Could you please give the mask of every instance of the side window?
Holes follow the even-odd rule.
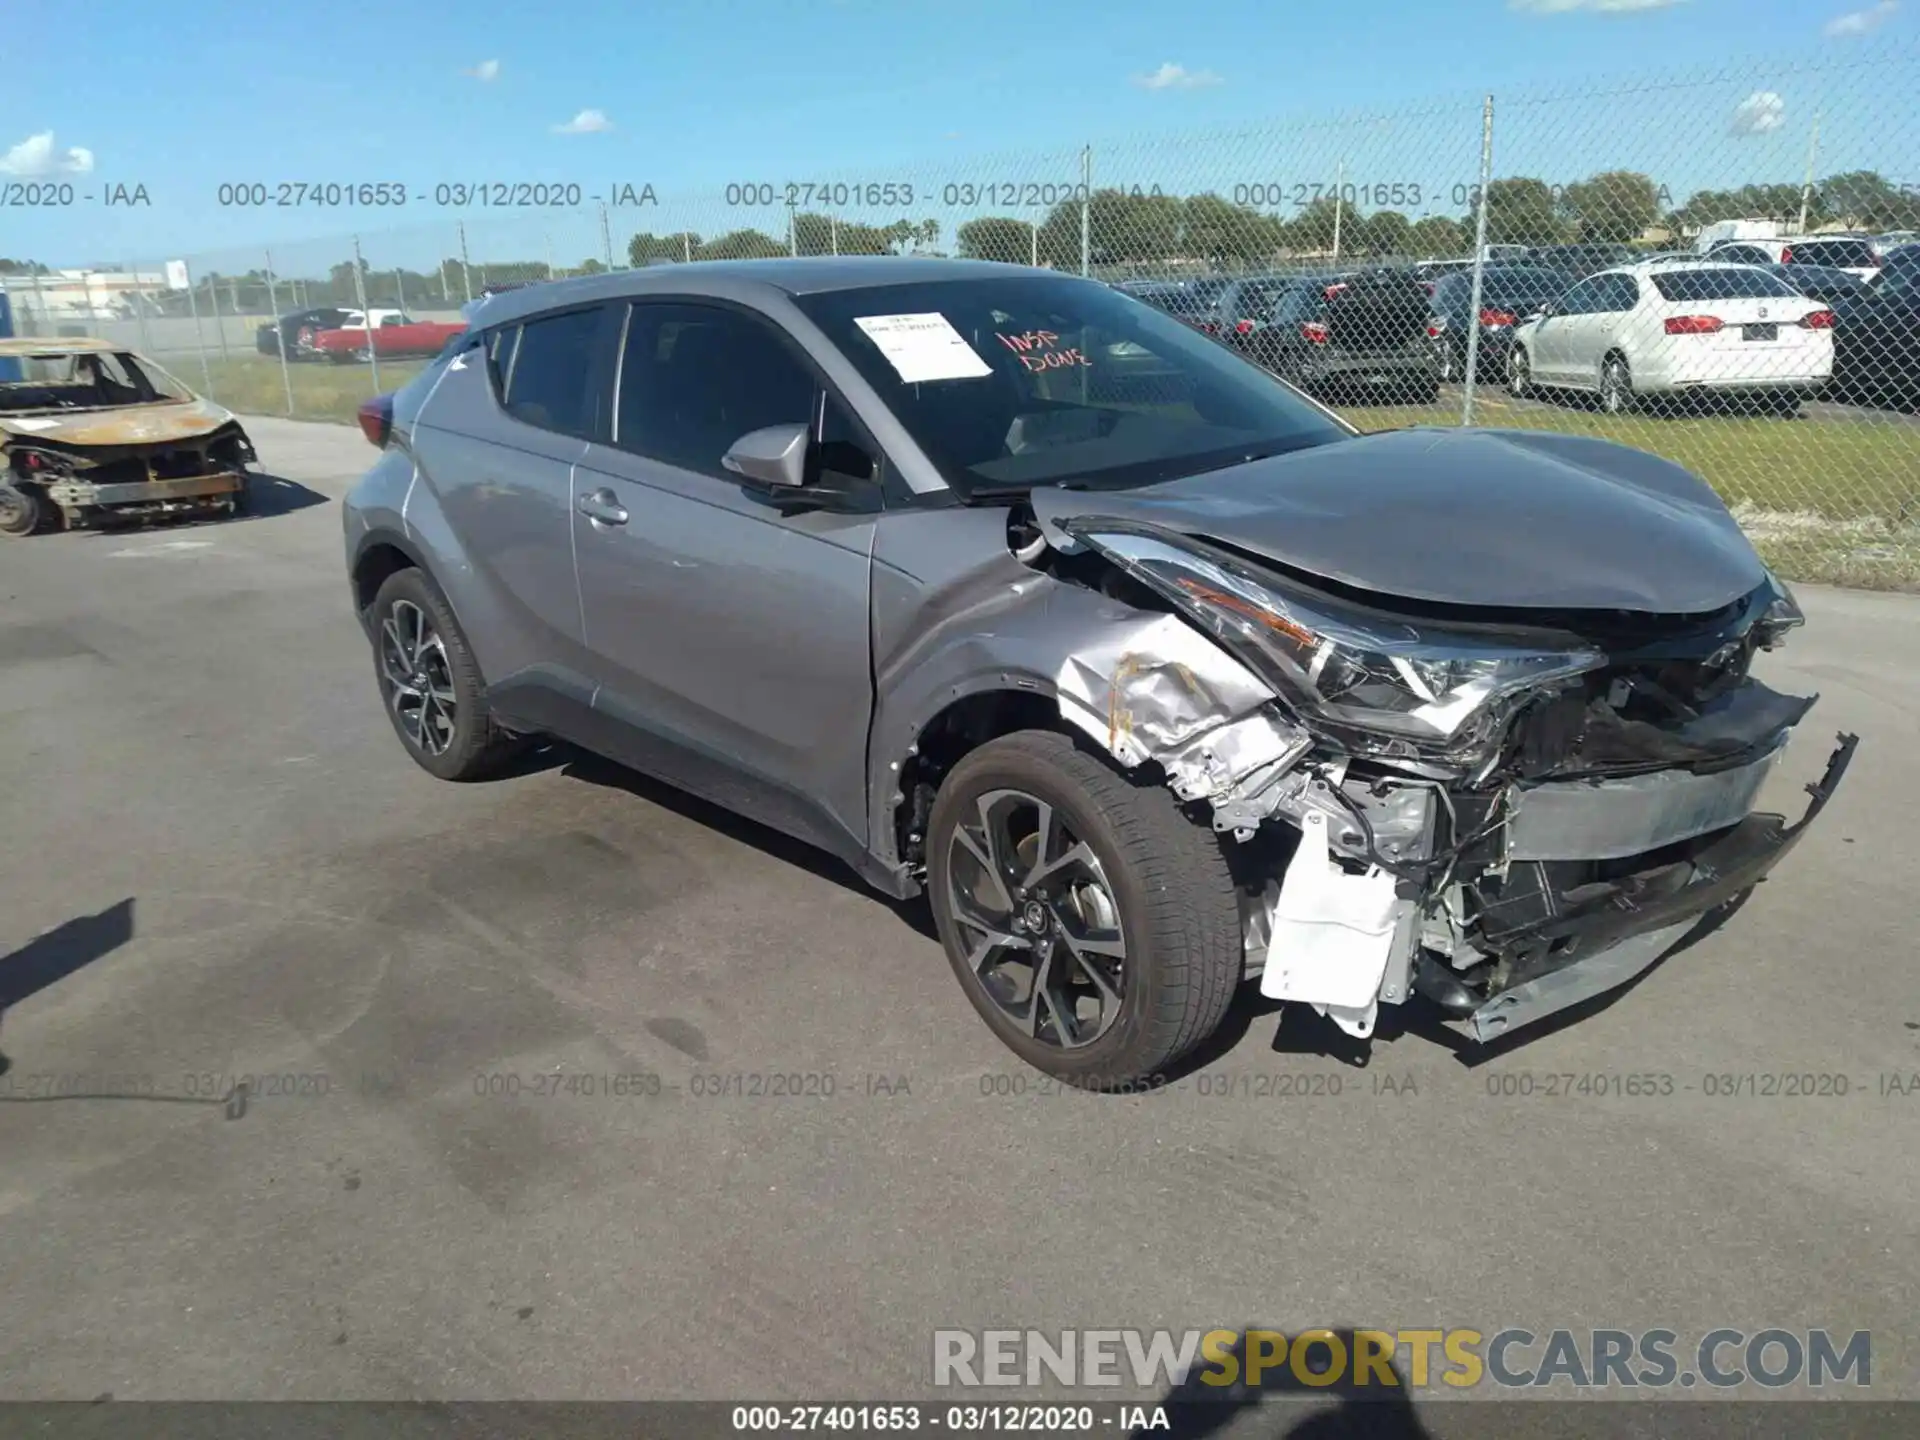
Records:
[[[688,470],[737,483],[720,459],[743,434],[773,425],[815,423],[818,386],[810,370],[765,322],[722,307],[660,302],[632,306],[620,372],[614,441],[620,448]]]
[[[599,307],[531,319],[522,323],[511,366],[507,371],[503,404],[508,413],[527,424],[571,435],[592,437],[597,411],[591,385],[594,368],[594,342],[603,316]]]
[[[521,328],[517,323],[495,329],[488,336],[485,343],[489,380],[496,400],[503,403]]]
[[[1613,275],[1606,278],[1606,290],[1599,307],[1609,312],[1624,312],[1633,309],[1640,299],[1640,288],[1637,279],[1630,275]]]
[[[1597,307],[1601,281],[1596,277],[1578,282],[1562,295],[1556,305],[1557,313],[1572,315],[1592,313]]]

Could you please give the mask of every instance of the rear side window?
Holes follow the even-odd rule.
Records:
[[[540,428],[591,438],[597,409],[591,387],[594,364],[594,342],[603,314],[597,307],[529,320],[521,325],[511,365],[505,368],[504,409],[517,419]]]
[[[1652,282],[1662,299],[1669,302],[1688,303],[1707,300],[1761,298],[1805,299],[1800,293],[1784,281],[1767,272],[1750,268],[1729,267],[1721,269],[1680,271],[1654,274]]]
[[[1798,243],[1793,245],[1787,263],[1850,268],[1873,267],[1877,263],[1869,242],[1858,240],[1830,240]]]
[[[1718,247],[1714,252],[1714,258],[1731,263],[1766,265],[1774,263],[1774,257],[1757,246],[1741,244]]]

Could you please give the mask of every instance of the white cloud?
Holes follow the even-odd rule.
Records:
[[[31,178],[62,174],[84,174],[94,169],[94,153],[82,147],[72,147],[62,152],[55,150],[53,130],[48,130],[31,136],[8,149],[0,159],[0,173]]]
[[[1509,9],[1542,14],[1556,14],[1580,11],[1616,14],[1638,12],[1668,7],[1683,0],[1509,0]]]
[[[1844,14],[1835,18],[1824,27],[1824,34],[1829,37],[1843,37],[1864,34],[1878,27],[1899,10],[1897,0],[1880,0],[1869,8]]]
[[[1735,107],[1731,121],[1732,133],[1742,135],[1766,133],[1779,128],[1784,121],[1785,101],[1778,93],[1768,91],[1756,91]]]
[[[1223,77],[1211,71],[1189,71],[1183,66],[1167,61],[1152,73],[1135,77],[1135,84],[1150,90],[1207,88],[1225,83]]]
[[[501,66],[499,59],[489,59],[481,62],[474,67],[461,73],[484,82],[490,82],[498,78]]]
[[[570,121],[553,127],[554,132],[560,134],[580,134],[604,132],[615,128],[604,112],[597,109],[582,109]]]

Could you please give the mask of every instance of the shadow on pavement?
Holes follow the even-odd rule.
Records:
[[[8,1009],[130,941],[134,931],[134,899],[129,897],[101,911],[70,920],[40,936],[0,960],[0,1024]],[[0,1074],[9,1067],[4,1054],[0,1054]]]
[[[1157,1403],[1178,1414],[1173,1430],[1183,1438],[1219,1435],[1271,1437],[1275,1440],[1343,1440],[1347,1437],[1366,1437],[1370,1440],[1431,1440],[1431,1433],[1416,1413],[1406,1381],[1392,1355],[1379,1361],[1394,1376],[1391,1384],[1380,1379],[1376,1370],[1365,1384],[1355,1382],[1356,1332],[1351,1328],[1331,1330],[1345,1357],[1339,1378],[1310,1385],[1283,1362],[1268,1362],[1257,1385],[1246,1384],[1247,1335],[1258,1330],[1242,1330],[1229,1354],[1234,1358],[1236,1382],[1230,1385],[1207,1384],[1203,1376],[1219,1373],[1211,1367],[1198,1369],[1163,1395]],[[1326,1375],[1336,1353],[1324,1343],[1310,1347],[1304,1369],[1317,1378]],[[1139,1428],[1134,1435],[1142,1438],[1154,1432]]]

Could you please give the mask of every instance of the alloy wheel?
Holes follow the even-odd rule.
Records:
[[[11,536],[27,536],[37,528],[39,509],[33,496],[12,486],[0,482],[0,534]]]
[[[407,741],[430,757],[445,754],[456,736],[458,712],[451,666],[443,640],[423,609],[409,600],[395,600],[383,618],[378,643],[381,676],[389,704]]]
[[[1525,397],[1528,393],[1530,383],[1529,362],[1525,351],[1516,348],[1510,352],[1508,366],[1509,390],[1516,397]]]
[[[979,796],[972,815],[955,825],[949,845],[945,877],[951,917],[967,950],[967,971],[993,1005],[1026,1036],[1060,1049],[1080,1049],[1104,1036],[1120,1013],[1127,990],[1127,947],[1116,900],[1100,859],[1052,804],[1018,789],[995,789]]]
[[[1628,408],[1631,385],[1624,363],[1617,358],[1608,361],[1603,370],[1601,385],[1601,394],[1603,407],[1608,414],[1621,414]]]

